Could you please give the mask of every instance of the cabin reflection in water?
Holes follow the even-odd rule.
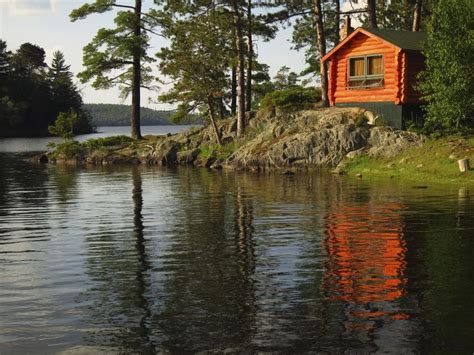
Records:
[[[403,233],[403,223],[400,211],[404,207],[398,203],[377,204],[375,207],[370,204],[347,205],[329,213],[327,217],[327,228],[326,249],[329,257],[325,279],[325,286],[328,300],[333,302],[342,301],[348,304],[348,317],[353,320],[353,324],[345,324],[350,328],[364,327],[356,319],[376,319],[382,317],[389,317],[393,319],[405,319],[409,316],[401,311],[398,302],[404,295],[404,290],[406,283],[405,270],[406,266],[405,259],[406,250]]]

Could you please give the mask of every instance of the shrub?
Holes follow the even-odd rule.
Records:
[[[358,113],[356,117],[355,118],[355,125],[356,127],[360,127],[365,126],[368,122],[368,118],[362,113]]]
[[[133,139],[127,136],[123,135],[113,136],[102,138],[90,139],[84,142],[83,145],[86,148],[90,150],[97,149],[104,147],[109,147],[124,146],[128,145],[133,142]]]
[[[312,108],[315,104],[321,100],[321,91],[314,88],[306,88],[299,86],[295,86],[282,90],[274,91],[265,95],[261,102],[261,106],[263,109],[272,110],[279,109],[286,112]]]
[[[70,140],[74,137],[73,128],[74,124],[78,121],[78,116],[75,111],[71,110],[71,111],[67,113],[61,112],[57,117],[53,126],[48,126],[48,130],[50,134],[58,136],[62,138],[66,141]]]
[[[229,143],[222,146],[215,144],[203,144],[199,147],[200,151],[199,156],[204,159],[210,158],[211,157],[225,160],[233,154],[240,146],[239,142],[233,141]]]
[[[83,153],[84,149],[82,145],[79,142],[75,141],[70,140],[54,145],[55,149],[53,153],[52,154],[54,157],[63,156],[66,158],[72,158]]]

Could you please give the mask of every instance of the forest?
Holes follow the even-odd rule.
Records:
[[[84,110],[90,114],[92,124],[97,127],[102,126],[130,126],[130,114],[131,108],[129,105],[109,104],[84,104]],[[174,123],[170,121],[170,116],[172,115],[173,111],[160,111],[142,107],[140,111],[141,119],[141,125],[145,126],[160,125],[169,125]]]
[[[89,133],[93,131],[88,114],[83,108],[83,101],[79,91],[74,83],[73,74],[70,70],[70,66],[66,64],[63,53],[57,50],[53,55],[52,62],[48,65],[45,61],[45,50],[35,44],[27,43],[22,44],[17,51],[13,53],[8,50],[6,42],[0,39],[0,136],[43,136],[48,135],[48,126],[53,124],[60,113],[67,113],[74,112],[77,118],[74,127],[74,134]]]

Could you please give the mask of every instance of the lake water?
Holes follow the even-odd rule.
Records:
[[[229,172],[187,168],[112,167],[76,168],[27,164],[21,160],[25,153],[0,153],[0,354],[49,353],[73,354],[118,353],[230,353],[254,352],[348,354],[385,353],[473,353],[474,346],[474,191],[461,187],[444,188],[433,186],[423,189],[393,182],[371,182],[322,174],[284,175]]]
[[[54,142],[58,143],[62,140],[58,137],[26,138],[0,138],[0,152],[20,152],[45,151],[49,142]],[[131,136],[130,127],[117,126],[111,127],[104,126],[100,127],[97,127],[97,133],[76,136],[75,139],[82,142],[88,139],[105,137],[113,135],[124,135]],[[142,135],[162,135],[178,133],[191,127],[186,125],[165,125],[161,126],[142,126],[141,129]]]

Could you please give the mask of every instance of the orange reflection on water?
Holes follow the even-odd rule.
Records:
[[[330,213],[327,218],[327,247],[329,259],[326,281],[326,285],[329,295],[329,300],[334,301],[341,300],[360,306],[376,302],[376,309],[355,307],[351,314],[359,318],[371,318],[389,315],[397,319],[404,319],[403,315],[387,303],[398,299],[404,294],[405,276],[405,247],[403,237],[403,224],[400,214],[403,205],[396,203],[388,203],[381,206],[372,206],[368,203],[355,206],[345,206]]]

